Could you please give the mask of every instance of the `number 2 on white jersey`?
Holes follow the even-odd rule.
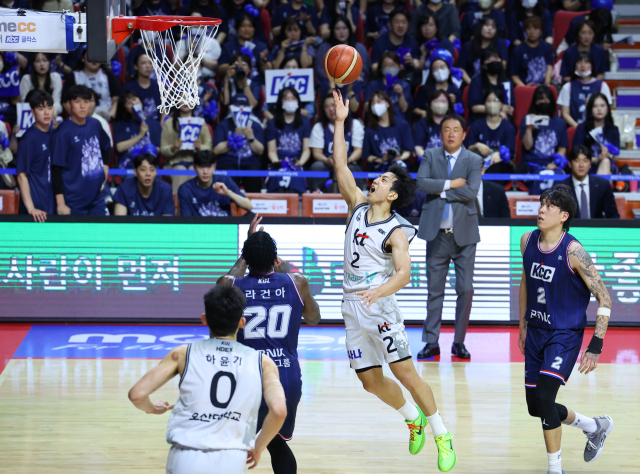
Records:
[[[245,308],[243,315],[248,321],[244,329],[244,337],[247,339],[256,339],[265,338],[267,334],[271,338],[283,338],[287,336],[289,323],[292,310],[291,305],[274,305],[269,309],[268,322],[266,332],[264,327],[258,327],[267,317],[267,312],[265,306],[253,306]],[[279,330],[278,328],[278,321],[281,314],[281,322]]]

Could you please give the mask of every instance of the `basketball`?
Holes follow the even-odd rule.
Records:
[[[355,81],[361,74],[363,66],[362,60],[355,48],[347,45],[337,45],[328,50],[324,57],[324,70],[329,80],[337,84],[349,84]]]

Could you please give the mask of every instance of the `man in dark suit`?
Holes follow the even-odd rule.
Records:
[[[481,180],[478,198],[479,217],[490,218],[510,218],[511,216],[507,197],[503,186],[494,182],[486,180]],[[483,164],[482,171],[483,176],[485,173],[485,168]]]
[[[418,355],[418,359],[426,359],[440,354],[439,338],[446,280],[450,262],[454,261],[456,278],[455,289],[457,295],[454,339],[451,354],[460,358],[470,359],[470,355],[464,344],[471,309],[476,246],[480,239],[476,201],[481,179],[482,158],[461,145],[465,138],[466,124],[464,118],[457,115],[446,115],[441,122],[441,135],[444,147],[426,149],[417,175],[417,189],[426,194],[421,216],[418,236],[427,241],[427,268],[428,290],[427,315],[424,324],[422,338],[426,345]]]
[[[578,204],[578,207],[575,218],[587,219],[598,218],[619,219],[620,217],[616,204],[614,195],[610,184],[608,180],[593,175],[589,175],[592,157],[590,148],[585,146],[574,146],[568,156],[569,164],[571,171],[571,178],[560,182],[569,186]]]

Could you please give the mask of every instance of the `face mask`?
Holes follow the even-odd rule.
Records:
[[[487,115],[490,115],[494,116],[499,114],[501,109],[501,104],[502,103],[493,101],[486,104],[485,107]]]
[[[385,78],[387,74],[389,74],[393,77],[397,77],[399,73],[399,68],[395,67],[387,67],[382,69],[382,73]]]
[[[548,102],[546,103],[537,103],[536,107],[538,114],[547,116],[551,116],[553,114],[552,105],[552,104]]]
[[[592,73],[591,69],[588,70],[584,72],[580,72],[577,70],[576,69],[575,74],[579,77],[584,78],[590,76]]]
[[[388,108],[387,104],[385,103],[378,103],[373,105],[372,104],[371,110],[372,108],[372,113],[377,116],[380,117],[384,115]]]
[[[437,82],[443,82],[447,80],[448,80],[450,74],[448,69],[444,68],[446,69],[440,69],[433,72],[433,76]]]
[[[487,70],[489,74],[494,75],[500,74],[502,71],[502,66],[501,61],[495,61],[487,64]]]
[[[522,2],[522,6],[526,9],[533,8],[537,5],[538,1],[539,0],[523,0]]]
[[[431,3],[437,4],[441,3],[442,0],[430,0]]]
[[[492,0],[478,0],[478,4],[481,9],[484,10],[485,10],[491,7],[492,3]]]
[[[446,114],[448,112],[449,106],[448,104],[441,102],[432,102],[430,105],[431,109],[434,114],[438,116],[442,116]]]
[[[286,101],[288,102],[283,102],[282,106],[284,111],[288,113],[293,113],[297,111],[298,109],[298,102],[292,101]]]

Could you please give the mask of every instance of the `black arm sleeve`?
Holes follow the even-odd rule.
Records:
[[[54,193],[54,197],[56,195],[64,194],[64,184],[62,176],[63,168],[60,166],[53,165],[51,170],[52,174],[52,185]]]

